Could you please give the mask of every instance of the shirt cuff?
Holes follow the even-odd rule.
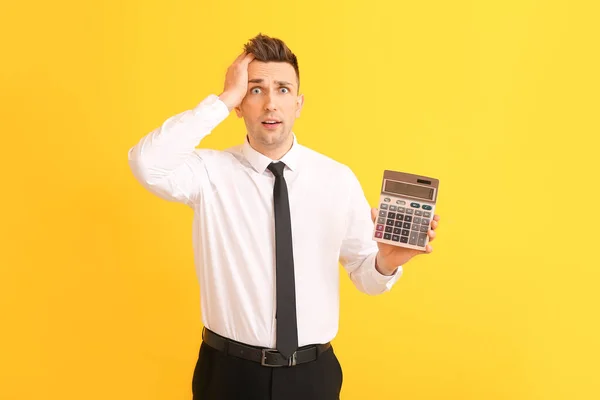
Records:
[[[377,283],[386,286],[389,291],[395,282],[400,278],[403,273],[403,269],[402,266],[398,266],[394,273],[391,275],[384,275],[379,272],[375,267],[376,257],[378,252],[374,252],[373,254],[368,257],[372,258],[366,261],[370,268],[371,274]]]
[[[228,108],[222,100],[218,96],[214,94],[210,94],[196,106],[193,110],[194,115],[197,115],[198,113],[205,112],[213,118],[215,122],[219,123],[223,120],[228,116],[230,112]]]

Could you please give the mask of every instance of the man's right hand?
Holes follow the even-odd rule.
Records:
[[[251,53],[242,52],[229,67],[227,70],[223,93],[219,94],[219,99],[224,102],[230,111],[241,103],[246,94],[248,86],[248,64],[256,57]]]

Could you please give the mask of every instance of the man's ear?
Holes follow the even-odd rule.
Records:
[[[304,102],[304,95],[302,94],[297,97],[296,110],[296,118],[300,117],[300,112],[303,106]]]
[[[237,107],[234,107],[234,109],[238,118],[241,118],[242,116],[241,108],[239,106],[235,106]]]

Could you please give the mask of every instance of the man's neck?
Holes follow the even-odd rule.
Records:
[[[270,146],[266,146],[261,143],[256,143],[247,135],[247,139],[251,147],[258,152],[271,159],[272,160],[279,160],[290,150],[293,145],[294,140],[293,135],[289,135],[289,139],[283,143],[278,145]]]

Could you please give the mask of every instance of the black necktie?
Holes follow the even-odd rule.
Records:
[[[275,229],[276,257],[276,348],[286,358],[290,357],[296,350],[298,346],[296,311],[294,269],[290,212],[287,186],[283,174],[285,163],[271,163],[267,168],[276,176],[273,193],[274,199]]]

